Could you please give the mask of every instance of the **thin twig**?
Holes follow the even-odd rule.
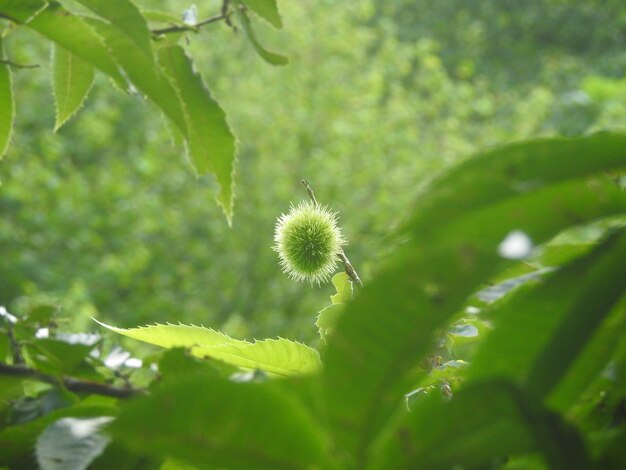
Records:
[[[133,388],[129,387],[118,387],[102,383],[79,379],[73,377],[59,376],[59,377],[41,372],[23,365],[11,365],[0,362],[0,375],[31,379],[57,386],[61,386],[72,392],[94,394],[122,399],[147,393],[144,389]]]
[[[0,59],[0,64],[3,64],[8,65],[15,68],[22,69],[32,69],[40,67],[40,65],[38,64],[19,64],[9,60],[5,59]]]
[[[157,36],[167,34],[179,32],[191,31],[196,32],[202,27],[209,24],[222,20],[228,19],[230,13],[227,12],[226,14],[223,13],[209,18],[194,25],[181,25],[165,28],[152,30],[151,32],[153,36]]]
[[[344,269],[346,273],[354,283],[363,288],[363,284],[357,272],[350,262],[342,247],[338,253],[338,257],[344,265]],[[313,190],[309,183],[305,179],[301,179],[300,182],[305,188],[309,197],[316,206],[320,206],[316,198]]]

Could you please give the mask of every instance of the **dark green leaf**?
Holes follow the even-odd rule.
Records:
[[[472,468],[484,468],[514,453],[538,450],[552,469],[588,469],[590,463],[581,437],[556,414],[544,409],[536,398],[509,382],[499,380],[472,384],[456,394],[452,400],[445,402],[438,396],[433,394],[417,404],[412,412],[403,416],[395,430],[372,450],[376,468],[452,468],[456,465]]]
[[[600,179],[588,181],[585,177],[609,168],[617,168],[626,165],[626,138],[614,135],[583,138],[573,148],[569,140],[542,141],[509,147],[475,158],[433,184],[433,196],[424,195],[422,208],[415,216],[408,232],[412,236],[386,271],[366,287],[340,319],[327,351],[325,361],[325,394],[329,403],[332,425],[337,437],[358,459],[357,466],[362,464],[367,447],[417,378],[410,371],[432,346],[432,337],[481,285],[507,265],[507,261],[498,255],[498,245],[514,230],[522,231],[536,244],[543,243],[567,227],[626,211],[626,197],[611,180]],[[493,168],[507,168],[507,162],[523,168],[524,180],[539,182],[532,191],[527,185],[519,190],[509,189],[505,175],[490,184]],[[561,181],[553,167],[562,169],[570,180]],[[577,158],[568,158],[575,148],[584,149],[585,153],[575,152]],[[537,153],[550,162],[536,161]],[[474,181],[474,186],[464,188],[468,179]]]
[[[626,237],[613,236],[589,255],[558,271],[538,287],[524,291],[492,313],[496,328],[479,349],[470,370],[470,378],[482,378],[496,376],[506,376],[525,382],[527,386],[540,396],[545,396],[560,379],[591,335],[626,289]],[[568,296],[561,294],[571,292]]]
[[[171,457],[197,465],[201,468],[212,467],[246,469],[286,468],[291,469],[316,467],[324,463],[326,442],[320,431],[306,411],[286,393],[269,382],[259,383],[235,383],[213,377],[202,377],[196,376],[165,385],[150,396],[129,402],[111,428],[114,437],[123,441],[131,448],[137,450],[150,449],[155,455]]]
[[[78,111],[82,105],[93,83],[95,73],[93,67],[76,56],[62,48],[55,46],[53,50],[53,74],[52,72],[53,94],[55,99],[56,111],[56,115],[55,130],[57,130]]]
[[[42,0],[0,0],[0,14],[11,19],[17,23],[23,23],[27,21],[32,17],[40,10],[45,7],[46,3]]]

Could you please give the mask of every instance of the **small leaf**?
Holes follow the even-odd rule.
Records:
[[[55,132],[57,130],[75,114],[82,105],[88,94],[93,82],[95,73],[93,67],[73,54],[58,46],[54,46],[53,51],[53,93],[55,98],[56,112]]]
[[[251,10],[277,28],[282,28],[283,24],[279,13],[276,0],[243,0],[243,3]]]
[[[285,65],[289,63],[289,59],[285,56],[267,50],[259,43],[251,26],[250,21],[246,13],[239,6],[237,0],[235,3],[235,10],[242,27],[246,33],[247,36],[257,53],[267,62],[273,65]]]
[[[100,455],[109,442],[109,438],[99,432],[104,425],[112,421],[113,417],[97,417],[93,418],[63,418],[48,426],[38,439],[35,450],[41,470],[85,470],[93,460]]]
[[[353,286],[351,281],[348,275],[344,272],[340,272],[333,276],[331,281],[336,289],[336,294],[330,296],[332,304],[341,304],[346,303],[352,299],[353,291]]]
[[[8,148],[12,133],[15,112],[14,107],[14,101],[11,76],[11,72],[8,64],[0,63],[0,159]],[[2,39],[0,37],[0,59],[4,59]]]
[[[225,113],[207,88],[199,74],[194,70],[192,62],[180,46],[174,45],[159,48],[159,61],[177,93],[181,105],[187,131],[187,142],[191,159],[198,174],[202,175],[210,173],[214,174],[220,186],[220,191],[216,199],[230,222],[232,218],[234,193],[233,192],[233,178],[236,155],[236,145],[235,138],[227,122]]]
[[[157,325],[128,329],[118,328],[97,322],[114,332],[155,345],[167,348],[180,347],[188,348],[192,355],[203,358],[210,357],[240,367],[251,369],[259,369],[279,375],[289,375],[308,374],[317,370],[321,364],[318,352],[304,344],[283,339],[268,339],[252,343],[231,338],[225,334],[208,328],[190,325]]]

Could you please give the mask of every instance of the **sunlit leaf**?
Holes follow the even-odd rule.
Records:
[[[316,371],[321,365],[318,352],[301,343],[281,338],[250,342],[234,339],[220,332],[202,327],[190,325],[157,325],[128,329],[118,328],[100,323],[103,326],[117,333],[155,345],[168,348],[179,347],[188,348],[192,354],[198,357],[213,358],[240,367],[251,369],[260,369],[274,374],[281,375],[307,374]]]
[[[79,110],[85,100],[94,80],[94,71],[93,67],[76,56],[62,48],[55,46],[53,52],[52,82],[56,108],[56,117],[55,130],[57,130]]]

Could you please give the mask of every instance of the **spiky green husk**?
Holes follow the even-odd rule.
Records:
[[[298,281],[306,281],[319,284],[329,279],[336,269],[338,254],[346,241],[337,225],[337,215],[326,208],[307,201],[292,207],[288,214],[283,214],[278,218],[274,238],[275,244],[273,248],[278,254],[282,270],[292,278]]]

